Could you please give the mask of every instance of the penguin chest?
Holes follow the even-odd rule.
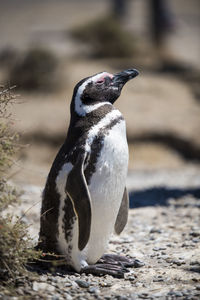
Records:
[[[126,137],[125,121],[121,119],[121,122],[115,125],[102,140],[102,147],[98,157],[95,169],[90,181],[89,188],[92,204],[92,218],[91,233],[88,245],[88,249],[92,262],[98,259],[98,255],[101,256],[105,249],[109,238],[112,233],[123,195],[128,167],[128,147]]]
[[[108,205],[113,203],[118,194],[118,189],[124,187],[127,173],[128,163],[128,147],[126,138],[125,125],[124,119],[120,123],[116,124],[102,140],[102,146],[96,162],[95,171],[92,176],[89,184],[89,188],[91,195],[93,204],[97,203],[101,205],[104,201],[102,198],[102,194],[108,202]],[[108,198],[112,198],[108,196],[112,194],[114,199],[109,201]],[[98,196],[101,196],[102,201],[98,201]]]

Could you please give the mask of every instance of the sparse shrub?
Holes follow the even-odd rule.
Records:
[[[15,282],[17,275],[24,273],[24,266],[28,259],[36,258],[38,253],[30,248],[30,239],[27,233],[27,227],[18,219],[14,221],[12,215],[8,215],[5,210],[8,206],[18,202],[18,197],[19,195],[15,189],[7,183],[5,177],[6,171],[12,162],[12,156],[17,148],[17,135],[11,132],[10,123],[10,115],[8,109],[9,104],[13,102],[15,98],[11,92],[11,89],[6,89],[2,87],[0,89],[0,215],[0,284],[4,285],[8,281]]]
[[[5,280],[12,279],[13,282],[19,274],[23,274],[25,270],[24,267],[28,260],[35,257],[35,252],[30,247],[30,240],[27,236],[27,229],[25,225],[18,218],[18,221],[12,221],[12,217],[8,216],[0,219],[0,238],[1,242],[0,249],[0,280]]]
[[[0,86],[0,179],[4,173],[8,168],[12,162],[12,156],[14,153],[16,149],[17,134],[13,134],[13,133],[10,128],[11,117],[8,108],[11,103],[15,100],[15,96],[12,93],[12,88],[7,89],[2,86]]]
[[[58,61],[56,57],[50,50],[37,48],[38,49],[31,49],[26,52],[23,57],[19,58],[13,66],[10,71],[9,78],[8,78],[11,84],[16,84],[19,88],[23,90],[36,91],[38,90],[43,91],[51,91],[57,88],[59,84],[59,80],[57,72],[58,66]]]
[[[71,36],[75,39],[83,43],[87,44],[91,48],[91,52],[95,57],[104,58],[116,57],[121,58],[127,58],[133,56],[135,49],[134,40],[131,34],[122,28],[119,22],[115,18],[111,17],[104,17],[90,22],[85,25],[80,26],[75,28],[71,30]]]

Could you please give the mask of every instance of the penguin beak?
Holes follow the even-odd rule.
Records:
[[[135,69],[130,69],[123,71],[119,73],[115,74],[112,80],[112,84],[114,87],[118,87],[121,91],[122,88],[125,84],[126,83],[130,80],[137,76],[140,73]]]

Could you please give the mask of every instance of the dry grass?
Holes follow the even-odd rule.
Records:
[[[15,188],[9,185],[6,180],[6,172],[12,163],[13,159],[11,158],[18,148],[17,139],[17,135],[12,133],[11,126],[11,116],[9,112],[9,107],[16,99],[12,92],[12,89],[1,87],[0,96],[0,213],[1,211],[0,221],[0,281],[2,285],[10,282],[14,283],[17,277],[20,274],[24,273],[24,266],[28,260],[37,257],[37,252],[30,248],[30,238],[27,234],[27,228],[21,220],[20,218],[14,220],[14,216],[6,214],[6,208],[11,205],[18,203],[19,194],[15,189]]]

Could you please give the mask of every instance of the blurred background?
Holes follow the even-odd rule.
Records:
[[[116,106],[122,111],[127,122],[127,132],[130,151],[129,175],[128,186],[146,184],[154,179],[152,184],[165,183],[181,187],[187,177],[187,186],[199,186],[200,180],[200,42],[200,0],[101,0],[42,0],[0,0],[0,83],[10,86],[16,85],[16,93],[20,95],[18,103],[13,106],[13,128],[20,133],[21,148],[10,172],[10,178],[16,183],[43,186],[53,160],[66,135],[69,122],[69,108],[72,92],[76,83],[83,78],[101,71],[116,72],[128,68],[137,68],[141,75],[126,85]]]

